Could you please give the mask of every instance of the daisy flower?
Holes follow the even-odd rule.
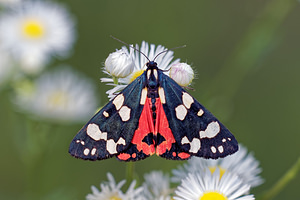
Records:
[[[105,67],[103,71],[106,75],[107,74],[113,77],[111,78],[101,78],[100,80],[110,85],[114,86],[114,88],[106,92],[111,100],[116,93],[126,87],[130,83],[143,73],[147,69],[146,64],[148,61],[144,55],[140,53],[143,52],[150,60],[154,60],[155,56],[164,51],[168,49],[161,45],[156,46],[153,44],[148,44],[147,42],[143,41],[140,48],[137,43],[134,47],[141,52],[137,51],[132,48],[127,49],[124,45],[121,50],[117,50],[114,55],[115,65],[111,65],[107,66],[107,63],[111,62],[105,62]],[[169,70],[173,64],[179,63],[180,59],[175,59],[173,62],[173,51],[167,51],[167,52],[157,57],[155,61],[158,63],[158,67],[162,70]],[[123,75],[118,76],[110,73],[112,71],[111,67],[114,66],[119,70],[113,70],[115,71],[126,72],[121,74]],[[118,58],[122,61],[117,62]],[[126,66],[131,66],[126,69],[125,70]],[[106,61],[109,60],[110,54]],[[126,78],[122,76],[127,75]],[[107,70],[108,67],[111,70]],[[118,57],[117,52],[119,55]],[[116,64],[119,63],[120,65]]]
[[[166,200],[171,199],[170,194],[172,192],[173,192],[171,188],[170,187],[170,179],[168,175],[164,175],[163,172],[159,171],[154,171],[152,172],[144,175],[145,182],[144,182],[143,186],[144,190],[143,191],[147,200]]]
[[[222,174],[227,171],[232,172],[238,175],[244,182],[252,187],[255,187],[263,183],[263,179],[258,175],[262,171],[259,165],[259,161],[256,160],[252,153],[247,153],[247,149],[243,146],[239,144],[239,151],[232,155],[222,158],[216,160],[206,159],[196,157],[192,157],[187,163],[177,169],[172,171],[174,176],[172,178],[172,182],[180,182],[180,180],[187,176],[188,173],[192,173],[204,171],[208,169],[212,172],[218,168]]]
[[[117,184],[113,177],[110,173],[107,174],[108,182],[106,183],[101,183],[100,186],[101,189],[99,190],[94,186],[91,187],[92,191],[92,194],[88,194],[86,197],[86,200],[139,200],[138,195],[142,192],[142,188],[140,187],[141,188],[134,189],[136,182],[134,181],[131,183],[126,193],[123,193],[121,190],[122,186],[124,185],[126,181],[124,180],[121,181]]]
[[[39,72],[48,62],[53,55],[64,57],[67,56],[72,46],[75,39],[74,28],[74,23],[66,9],[60,5],[52,3],[48,1],[24,1],[6,10],[0,17],[0,38],[1,44],[5,49],[11,53],[21,66],[24,72],[33,74]]]
[[[87,120],[91,114],[95,113],[98,103],[95,94],[95,88],[89,80],[76,73],[71,68],[62,67],[52,72],[43,74],[33,82],[27,81],[21,81],[15,86],[16,94],[15,101],[21,110],[28,112],[42,119],[48,119],[56,121],[60,121],[79,122]]]
[[[204,174],[194,173],[195,174],[190,173],[186,178],[182,180],[181,184],[175,191],[176,195],[173,200],[212,200],[210,199],[219,200],[253,200],[255,196],[249,195],[250,185],[244,184],[242,180],[236,175],[230,172],[226,172],[221,176],[219,168],[218,170],[217,168],[213,174],[209,171],[204,172]]]

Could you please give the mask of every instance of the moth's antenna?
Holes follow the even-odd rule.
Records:
[[[154,62],[156,58],[160,55],[169,51],[180,48],[185,48],[186,46],[187,45],[183,45],[181,46],[176,47],[169,49],[167,49],[157,54],[153,60]]]
[[[145,56],[145,57],[150,63],[150,59],[142,52],[133,46],[132,46],[121,40],[111,35],[110,36],[110,37],[118,41],[131,48],[132,48],[140,53]]]

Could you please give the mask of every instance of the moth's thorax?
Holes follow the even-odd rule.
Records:
[[[150,98],[150,107],[152,112],[153,122],[155,125],[156,119],[156,107],[155,102],[156,104],[156,98],[160,97],[159,96],[158,92],[159,84],[158,70],[157,65],[155,62],[151,61],[152,62],[147,63],[147,67],[148,67],[146,71],[147,81],[146,86],[148,90],[147,97]]]

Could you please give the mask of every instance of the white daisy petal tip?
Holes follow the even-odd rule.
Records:
[[[222,158],[215,160],[211,160],[195,157],[194,157],[187,161],[187,163],[183,165],[172,171],[173,175],[171,178],[171,182],[179,182],[186,177],[188,173],[198,173],[207,169],[210,169],[211,172],[218,168],[223,173],[226,171],[233,172],[239,176],[244,182],[252,187],[252,188],[261,185],[263,182],[263,180],[259,174],[262,170],[259,166],[259,161],[255,159],[252,153],[248,153],[248,150],[243,145],[239,145],[239,151],[232,155]]]
[[[148,199],[163,200],[170,199],[171,193],[173,191],[170,186],[170,179],[168,175],[163,173],[162,171],[153,171],[149,173],[144,175],[145,183],[144,181],[143,188],[144,188],[143,191],[144,196]]]
[[[133,181],[130,185],[128,189],[125,193],[121,190],[126,181],[124,180],[123,180],[118,183],[117,184],[112,174],[108,173],[107,174],[108,182],[104,182],[100,184],[100,190],[94,186],[92,186],[92,193],[86,196],[86,200],[100,200],[113,199],[128,200],[132,200],[139,199],[140,195],[142,192],[142,187],[135,188],[136,181]]]

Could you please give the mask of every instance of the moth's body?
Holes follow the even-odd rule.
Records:
[[[159,83],[158,82],[158,70],[156,63],[149,63],[145,74],[147,74],[147,79],[146,88],[148,89],[147,93],[147,97],[151,99],[151,107],[153,120],[153,124],[155,125],[156,119],[156,105],[155,107],[156,98],[158,98],[159,97],[158,92]]]
[[[238,145],[234,137],[225,126],[220,123],[215,117],[172,79],[166,75],[158,67],[154,61],[147,62],[147,68],[144,73],[131,83],[93,117],[79,132],[72,141],[69,151],[71,155],[79,158],[93,160],[98,160],[116,156],[119,160],[132,161],[143,159],[153,154],[170,159],[182,160],[190,158],[190,156],[196,156],[215,159],[220,157],[224,157],[237,151]]]

